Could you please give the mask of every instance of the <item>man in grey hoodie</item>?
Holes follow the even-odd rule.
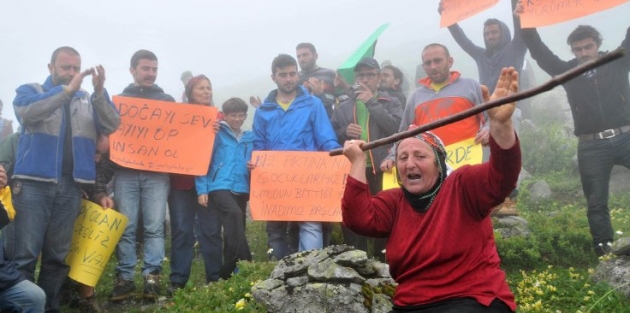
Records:
[[[494,18],[490,18],[484,22],[483,34],[484,38],[485,48],[476,45],[466,36],[462,28],[456,23],[447,27],[453,37],[460,47],[475,60],[478,70],[480,84],[485,85],[491,94],[494,90],[502,68],[507,67],[514,67],[519,73],[519,77],[527,77],[527,75],[520,75],[523,68],[525,55],[527,51],[527,47],[521,35],[520,30],[521,27],[519,18],[513,18],[515,34],[512,38],[510,30],[505,23]],[[498,215],[516,215],[516,208],[515,199],[519,189],[516,189],[502,205],[498,206],[494,213]],[[521,111],[517,108],[513,116],[514,125],[517,132],[521,115]],[[442,1],[437,11],[442,14]],[[512,8],[515,8],[516,0],[512,0]]]

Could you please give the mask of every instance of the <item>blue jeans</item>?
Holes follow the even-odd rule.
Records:
[[[14,193],[19,189],[15,187],[21,183],[21,191],[13,196],[13,201],[16,211],[16,216],[14,222],[14,241],[11,245],[14,249],[12,258],[22,275],[27,279],[38,284],[46,294],[46,310],[57,310],[59,306],[61,287],[69,271],[69,267],[65,262],[73,234],[74,222],[79,212],[82,193],[78,184],[70,177],[62,177],[57,184],[53,183],[30,180],[14,180]],[[35,281],[35,270],[41,252],[41,265],[38,279]]]
[[[0,312],[6,312],[37,313],[44,312],[46,296],[43,290],[35,284],[27,280],[24,280],[2,292],[0,292]]]
[[[266,225],[266,229],[268,236],[268,244],[272,249],[272,256],[279,260],[285,256],[289,255],[289,248],[287,240],[287,229],[290,222],[278,221],[268,221]],[[320,222],[298,222],[299,226],[299,251],[304,251],[324,248],[323,247],[323,236],[321,224]]]
[[[170,174],[124,169],[116,172],[114,179],[114,199],[117,210],[128,218],[128,222],[123,234],[117,246],[118,265],[116,269],[117,274],[126,280],[134,280],[134,269],[137,262],[136,249],[136,231],[138,219],[138,214],[141,209],[144,233],[144,263],[142,269],[143,276],[153,273],[161,274],[162,269],[161,264],[165,256],[164,237],[164,226],[168,194],[170,189]]]
[[[609,183],[612,169],[614,165],[622,165],[630,169],[630,133],[624,133],[609,139],[599,139],[587,141],[580,140],[578,144],[578,160],[580,176],[584,193],[587,200],[588,209],[587,216],[595,250],[599,252],[600,249],[599,244],[605,245],[609,242],[613,242],[613,230],[610,217],[608,205],[609,193]]]
[[[171,189],[169,197],[169,206],[171,229],[171,270],[170,279],[171,283],[185,285],[189,279],[194,252],[195,234],[194,227],[196,215],[199,220],[199,228],[197,234],[204,262],[206,275],[206,282],[218,281],[223,261],[222,248],[221,224],[216,210],[210,207],[206,208],[198,204],[196,190],[193,188],[189,190]]]

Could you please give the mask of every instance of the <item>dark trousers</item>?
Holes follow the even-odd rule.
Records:
[[[603,254],[606,244],[613,241],[613,230],[608,206],[609,192],[609,183],[612,169],[614,165],[622,165],[630,169],[630,133],[624,133],[609,139],[599,139],[586,141],[580,140],[578,144],[578,159],[580,176],[584,193],[586,197],[588,205],[588,210],[587,214],[595,251],[599,254]]]
[[[195,217],[199,218],[200,224],[199,241],[201,253],[203,257],[206,275],[206,282],[217,281],[220,277],[220,272],[223,262],[221,234],[221,224],[215,207],[211,205],[204,207],[198,204],[196,190],[194,188],[187,190],[171,189],[168,201],[169,207],[171,226],[171,269],[170,280],[172,284],[185,285],[189,279],[194,253],[195,236],[194,231]]]
[[[229,279],[236,267],[236,263],[240,260],[244,260],[251,261],[251,254],[245,234],[246,204],[247,206],[248,195],[244,194],[236,194],[226,190],[217,190],[209,193],[210,208],[217,210],[223,229],[223,250],[224,261],[219,275],[223,279]]]
[[[400,307],[394,306],[392,311],[389,313],[509,313],[513,312],[502,300],[495,299],[488,308],[471,298],[458,298],[456,299],[451,299],[432,304],[409,307]]]
[[[357,234],[342,224],[342,230],[345,244],[353,246],[359,250],[368,251],[368,237]],[[382,190],[383,173],[381,172],[373,173],[371,168],[366,168],[366,176],[368,185],[371,195],[375,195]],[[375,259],[378,259],[384,262],[384,254],[380,253],[385,249],[387,238],[374,238],[373,254]]]

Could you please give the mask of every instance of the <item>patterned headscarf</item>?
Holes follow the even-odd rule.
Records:
[[[425,212],[429,209],[449,172],[446,162],[446,151],[443,143],[440,138],[430,131],[427,131],[415,136],[414,137],[428,144],[432,149],[436,157],[437,166],[439,170],[439,177],[435,184],[430,190],[425,193],[420,195],[412,194],[402,186],[400,176],[398,180],[405,197],[412,207],[419,212]],[[412,129],[418,127],[415,125],[411,125],[408,129]],[[398,142],[395,148],[397,153],[397,148],[400,142]]]

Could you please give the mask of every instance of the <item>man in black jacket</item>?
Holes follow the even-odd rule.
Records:
[[[578,149],[579,170],[583,189],[588,205],[588,220],[596,254],[602,256],[611,250],[610,245],[613,240],[613,230],[608,205],[609,183],[612,167],[616,165],[622,165],[630,169],[630,87],[628,76],[630,69],[630,56],[626,54],[623,58],[594,69],[564,84],[574,121],[574,134],[579,138]],[[535,28],[522,29],[522,35],[530,51],[532,57],[544,71],[553,76],[571,69],[579,64],[599,57],[607,53],[598,51],[603,39],[596,29],[590,26],[580,25],[568,36],[567,41],[575,58],[565,62],[555,55],[542,41]],[[626,51],[630,51],[630,26],[621,45]],[[523,13],[523,7],[519,0],[516,13]]]
[[[359,139],[368,142],[390,136],[397,132],[402,118],[402,105],[399,100],[385,93],[379,93],[378,89],[382,78],[381,68],[375,59],[367,57],[358,62],[354,69],[356,80],[360,87],[355,91],[354,98],[348,99],[341,103],[332,116],[332,124],[339,142],[343,143],[347,140]],[[366,175],[371,194],[376,195],[382,188],[383,173],[380,166],[387,155],[391,145],[386,145],[367,151],[367,160]],[[356,234],[346,227],[342,227],[344,238],[344,243],[362,250],[367,251],[367,237]],[[385,246],[385,241],[377,239],[374,244],[374,256],[382,260],[381,253]]]

